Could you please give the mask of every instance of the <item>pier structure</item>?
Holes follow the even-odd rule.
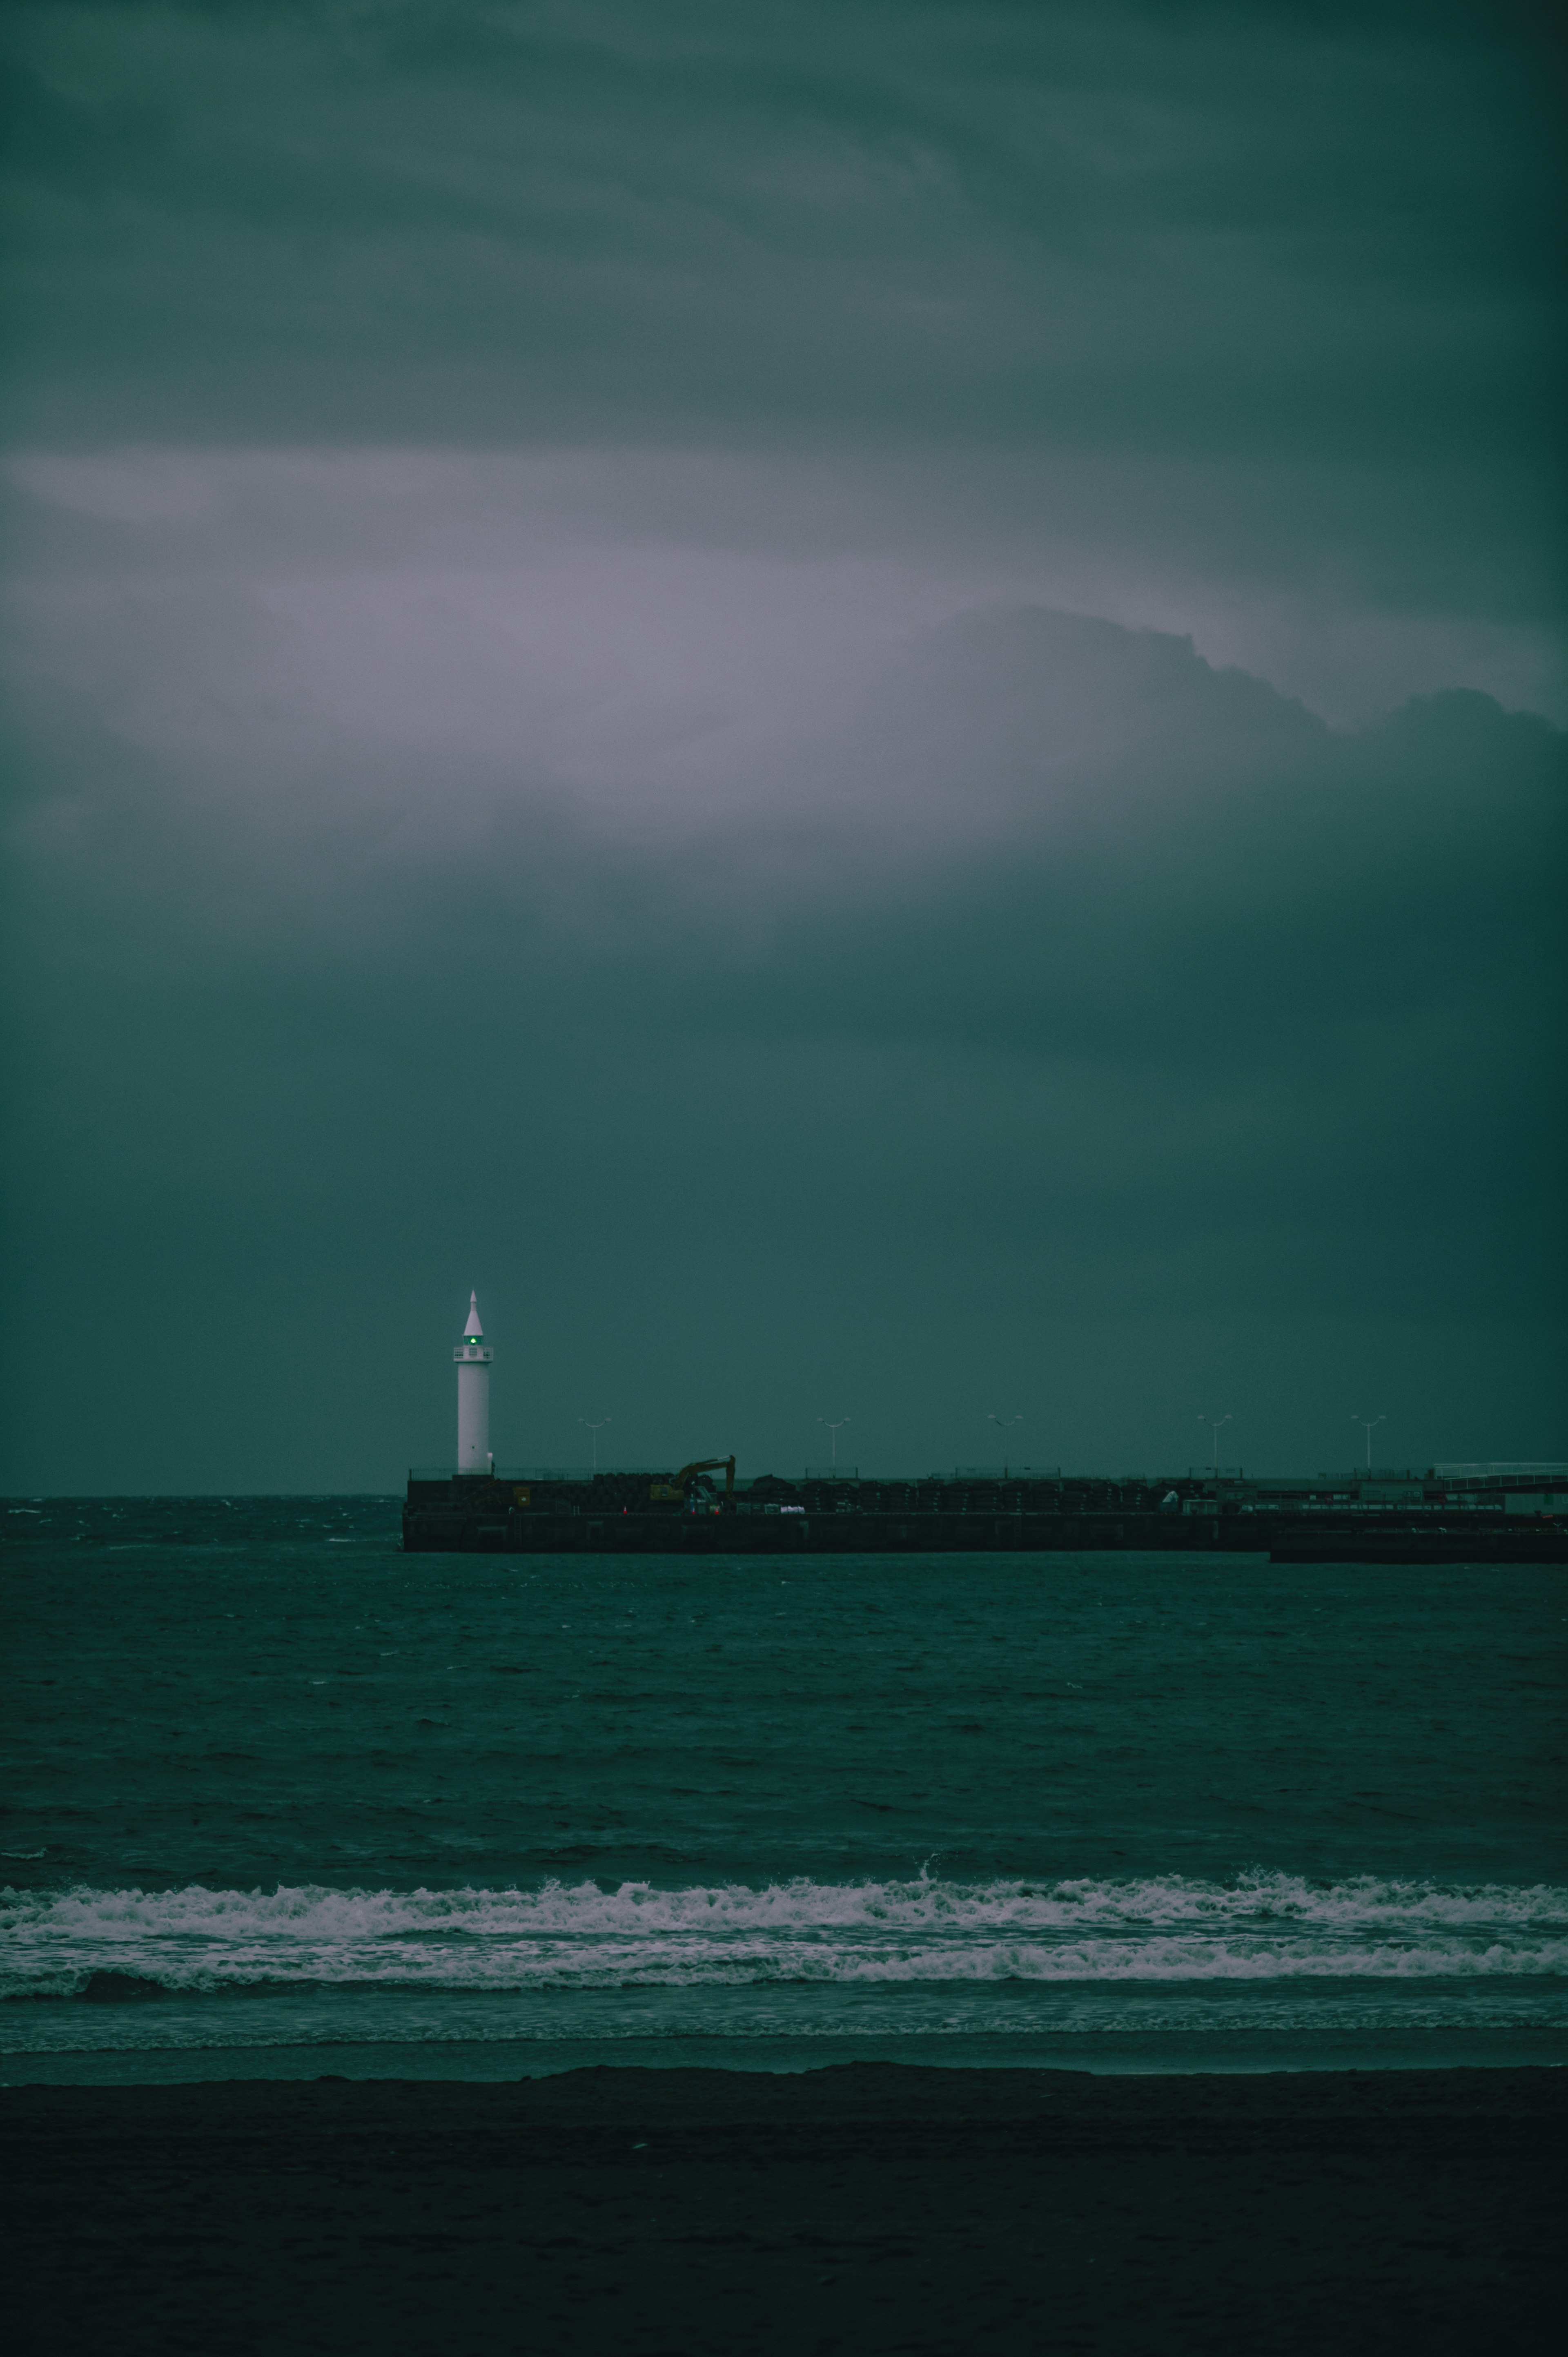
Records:
[[[459,1477],[488,1476],[493,1471],[493,1458],[489,1450],[489,1383],[493,1351],[484,1343],[476,1292],[471,1292],[469,1310],[463,1340],[452,1353],[457,1369],[457,1473]]]
[[[403,1514],[403,1546],[409,1552],[776,1555],[1100,1551],[1271,1555],[1276,1562],[1521,1562],[1568,1560],[1568,1493],[1541,1479],[1558,1469],[1528,1469],[1540,1488],[1516,1493],[1501,1482],[1414,1474],[1251,1481],[1242,1477],[1040,1478],[1002,1469],[912,1480],[870,1480],[830,1471],[793,1480],[769,1474],[738,1480],[726,1464],[721,1487],[702,1463],[673,1472],[493,1471],[486,1475],[411,1472]]]
[[[1568,1463],[1497,1464],[1247,1479],[1240,1468],[1122,1479],[1064,1476],[1006,1464],[915,1478],[865,1479],[835,1464],[795,1480],[768,1473],[736,1480],[735,1456],[694,1458],[676,1471],[499,1470],[489,1444],[489,1378],[494,1352],[486,1345],[475,1290],[455,1360],[458,1383],[456,1468],[411,1471],[402,1522],[405,1552],[867,1555],[887,1553],[1114,1551],[1265,1554],[1281,1562],[1568,1561]]]

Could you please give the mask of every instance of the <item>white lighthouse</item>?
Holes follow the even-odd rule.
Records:
[[[483,1344],[483,1331],[477,1305],[477,1293],[471,1293],[470,1307],[462,1341],[453,1353],[457,1368],[458,1401],[457,1426],[457,1469],[460,1474],[484,1474],[493,1469],[489,1443],[489,1378],[493,1351]]]

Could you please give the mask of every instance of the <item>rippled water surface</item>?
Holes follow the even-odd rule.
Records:
[[[12,1501],[8,1510],[2,2037],[12,2071],[166,2070],[195,2055],[403,2054],[437,2050],[487,2073],[628,2047],[779,2061],[919,2040],[922,2054],[1058,2060],[1401,2059],[1424,2038],[1511,2055],[1552,2051],[1568,2021],[1560,1701],[1568,1587],[1561,1569],[1271,1567],[1262,1557],[499,1558],[401,1555],[392,1501]]]

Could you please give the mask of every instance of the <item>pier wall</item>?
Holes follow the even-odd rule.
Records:
[[[1441,1530],[1403,1520],[1359,1518],[1353,1526],[1268,1526],[1251,1517],[954,1513],[685,1514],[457,1512],[412,1504],[403,1513],[403,1544],[406,1552],[623,1555],[828,1555],[910,1553],[1126,1551],[1269,1555],[1275,1562],[1530,1562],[1568,1560],[1568,1530],[1552,1523]]]

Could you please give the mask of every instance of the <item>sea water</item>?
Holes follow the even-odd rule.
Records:
[[[1561,1713],[1568,1582],[1561,1566],[1271,1566],[1266,1557],[1121,1554],[768,1557],[403,1555],[395,1500],[9,1501],[0,1977],[0,2077],[92,2080],[340,2073],[513,2077],[602,2059],[790,2069],[866,2057],[1140,2070],[1562,2060],[1568,2051],[1568,1928]]]

